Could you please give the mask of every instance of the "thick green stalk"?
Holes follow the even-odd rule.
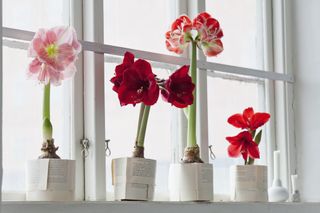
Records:
[[[141,124],[144,112],[145,106],[145,104],[143,103],[141,103],[139,117],[137,132],[136,137],[136,142],[138,142],[140,129],[141,128]]]
[[[48,85],[45,85],[44,89],[43,104],[43,121],[46,118],[50,119],[50,83],[46,84]]]
[[[147,124],[150,110],[150,106],[145,106],[143,116],[141,122],[140,128],[138,136],[137,145],[141,147],[144,147],[144,143],[146,131]]]
[[[194,97],[194,101],[192,105],[189,106],[188,117],[188,129],[187,146],[190,147],[194,147],[197,145],[196,138],[196,99],[197,101],[196,94],[196,88],[193,93]],[[197,71],[196,73],[197,67],[197,46],[195,41],[193,41],[192,44],[192,48],[191,65],[190,69],[192,80],[192,81],[196,86],[197,78]]]
[[[51,140],[52,138],[52,125],[50,121],[50,83],[48,83],[44,88],[43,105],[43,137],[45,141],[47,140]]]

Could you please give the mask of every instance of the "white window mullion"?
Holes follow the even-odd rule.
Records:
[[[76,160],[76,177],[75,190],[76,200],[84,200],[84,165],[83,156],[81,155],[81,151],[82,147],[80,143],[84,136],[84,117],[83,82],[83,74],[84,76],[83,67],[83,52],[78,56],[77,65],[77,72],[73,79],[71,87],[71,99],[72,97],[71,106],[71,137],[72,141],[71,146],[71,157]],[[74,27],[77,33],[77,37],[81,40],[83,39],[82,32],[83,32],[82,25],[83,25],[82,20],[82,2],[77,0],[70,0],[70,25]]]
[[[104,144],[105,136],[105,123],[104,100],[104,54],[100,53],[85,51],[84,54],[84,104],[85,114],[84,118],[85,122],[85,136],[89,141],[89,154],[85,160],[85,200],[106,200],[105,160]],[[83,38],[87,41],[97,42],[103,45],[103,0],[83,0]]]
[[[284,186],[290,188],[290,175],[296,172],[296,160],[294,155],[295,151],[295,145],[293,123],[293,116],[292,101],[293,101],[292,90],[293,86],[285,82],[275,82],[275,94],[276,92],[275,100],[276,132],[277,149],[279,149],[281,153],[281,165],[280,163],[281,172],[280,176]],[[290,10],[290,1],[283,0],[279,1],[272,1],[273,5],[273,26],[274,34],[273,32],[274,40],[274,71],[283,74],[292,74],[291,60],[290,53],[291,55],[290,44],[290,31],[288,22],[290,18],[287,10]]]
[[[268,184],[271,185],[273,178],[273,152],[276,147],[276,139],[275,135],[276,133],[275,129],[276,125],[275,124],[276,120],[275,116],[275,100],[274,81],[269,80],[265,80],[265,110],[272,115],[271,121],[267,123],[266,133],[264,138],[267,138],[267,154],[268,176]],[[263,27],[262,25],[263,43],[263,59],[262,63],[263,65],[263,69],[270,72],[274,70],[273,65],[273,43],[272,8],[272,2],[267,0],[259,1],[258,7],[260,7],[262,12],[262,19]]]

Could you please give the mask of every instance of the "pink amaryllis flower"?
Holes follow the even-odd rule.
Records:
[[[164,100],[179,108],[184,108],[192,104],[194,100],[193,92],[195,88],[195,86],[192,82],[191,78],[188,74],[189,68],[190,67],[186,65],[184,66],[183,66],[172,74],[164,83],[164,87],[161,89],[161,93]]]
[[[215,56],[222,52],[223,50],[223,45],[221,41],[222,36],[223,38],[223,33],[219,23],[216,19],[214,19],[209,13],[205,12],[201,12],[193,21],[193,26],[198,32],[198,41],[199,39],[198,45],[200,44],[201,47],[205,55],[210,56]]]
[[[60,27],[56,27],[49,29],[40,29],[35,35],[33,39],[30,44],[28,51],[28,56],[34,58],[32,62],[29,65],[28,71],[28,75],[32,76],[36,76],[38,80],[42,83],[47,84],[60,85],[62,80],[69,77],[73,76],[76,71],[75,65],[74,63],[77,57],[81,50],[81,44],[78,42],[75,30],[71,27],[62,26]]]
[[[245,129],[252,131],[253,131],[265,124],[270,118],[270,114],[261,112],[254,113],[254,111],[252,107],[249,107],[245,109],[242,114],[235,114],[229,117],[228,119],[228,123],[238,128]]]
[[[247,161],[249,156],[253,159],[260,158],[260,155],[258,145],[254,140],[253,142],[252,134],[247,131],[242,131],[244,132],[240,132],[238,135],[231,137],[226,137],[226,140],[228,140],[230,144],[228,148],[228,153],[230,157],[237,157],[241,154],[244,160]]]
[[[178,54],[182,54],[184,50],[188,45],[188,41],[189,43],[191,41],[191,37],[192,23],[189,17],[185,15],[182,15],[172,23],[171,28],[166,34],[166,46],[168,50],[174,52]]]

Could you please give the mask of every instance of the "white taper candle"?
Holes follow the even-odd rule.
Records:
[[[277,150],[275,151],[274,152],[274,180],[276,180],[280,178],[280,152],[281,151]]]

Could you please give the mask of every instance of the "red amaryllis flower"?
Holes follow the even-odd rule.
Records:
[[[126,52],[124,56],[123,63],[119,65],[116,66],[115,71],[115,76],[110,80],[114,85],[112,89],[116,92],[118,92],[118,90],[121,84],[123,79],[123,75],[124,71],[130,67],[134,62],[134,56],[132,53],[128,52]]]
[[[262,113],[260,112],[254,113],[254,111],[252,107],[249,107],[243,111],[243,114],[235,114],[228,118],[228,123],[238,128],[247,129],[253,131],[265,124],[269,119],[270,118],[270,114],[266,113]]]
[[[228,153],[230,157],[237,157],[241,154],[244,160],[247,161],[248,157],[248,154],[252,159],[260,158],[260,155],[258,145],[254,142],[252,137],[250,133],[248,131],[244,131],[233,137],[226,137],[226,140],[228,140],[230,144],[228,148]]]
[[[174,52],[178,54],[182,54],[184,50],[187,46],[189,41],[191,41],[191,37],[192,23],[189,17],[185,15],[183,15],[174,21],[171,27],[171,30],[166,33],[166,46],[168,50]]]
[[[205,12],[201,12],[193,21],[193,26],[198,32],[198,41],[205,55],[210,56],[215,56],[222,52],[223,50],[223,45],[220,39],[223,37],[223,33],[217,20],[211,17],[211,15]]]
[[[192,104],[194,99],[193,94],[193,90],[195,89],[195,85],[192,83],[192,79],[191,78],[188,74],[189,68],[190,67],[186,65],[184,66],[183,66],[172,74],[169,78],[169,79],[165,81],[163,90],[161,88],[161,93],[164,100],[179,108],[184,108]]]
[[[134,105],[142,102],[146,105],[151,105],[155,104],[158,99],[159,93],[159,87],[155,79],[155,76],[152,72],[151,66],[146,60],[139,59],[123,72],[123,78],[119,88],[117,89],[118,95],[119,100],[121,105],[133,104]]]

